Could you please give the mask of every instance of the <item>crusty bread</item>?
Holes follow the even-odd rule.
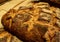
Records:
[[[60,26],[60,21],[59,23],[60,19],[60,14],[59,16],[60,11],[59,13],[60,9],[59,8],[51,7],[50,6],[48,3],[42,2],[38,2],[40,3],[32,3],[32,6],[28,7],[20,7],[20,9],[16,11],[17,10],[12,9],[6,14],[2,17],[2,23],[6,30],[14,34],[19,38],[25,42],[53,42],[54,39],[53,39],[57,31],[58,33],[60,29],[59,30]]]

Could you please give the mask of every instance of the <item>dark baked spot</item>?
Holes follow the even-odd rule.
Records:
[[[33,25],[35,29],[36,27],[40,33],[41,32],[43,34],[45,34],[48,29],[47,30],[48,27],[38,24],[35,24]]]
[[[31,17],[30,14],[27,13],[23,14],[19,14],[14,17],[24,22],[28,22],[26,21],[30,20]]]
[[[55,30],[56,29],[52,28],[51,31]]]
[[[56,13],[54,10],[53,13]]]
[[[8,20],[9,20],[13,17],[9,16],[5,19]]]

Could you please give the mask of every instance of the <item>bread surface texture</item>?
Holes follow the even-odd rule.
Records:
[[[59,36],[55,34],[59,33],[60,27],[60,14],[59,16],[60,12],[60,9],[55,7],[51,7],[48,3],[42,2],[38,2],[40,3],[33,3],[29,6],[23,6],[18,9],[20,10],[16,10],[12,9],[2,17],[2,23],[5,29],[6,30],[13,33],[14,34],[19,38],[25,42],[55,42],[56,38],[56,36]]]

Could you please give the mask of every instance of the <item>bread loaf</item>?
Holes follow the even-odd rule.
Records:
[[[50,6],[48,3],[42,2],[38,2],[40,3],[32,3],[32,6],[28,7],[21,7],[19,8],[21,9],[17,10],[12,9],[2,17],[2,23],[5,28],[5,30],[6,30],[12,33],[25,42],[52,42],[56,32],[59,32],[60,28],[59,30],[60,26],[60,17],[59,12],[60,14],[60,9],[59,8],[51,7]]]

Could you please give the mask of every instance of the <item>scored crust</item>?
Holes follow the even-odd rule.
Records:
[[[51,7],[50,7],[48,3],[42,2],[38,2],[40,3],[32,3],[32,6],[31,7],[27,7],[23,6],[18,9],[20,10],[16,10],[12,9],[6,14],[2,17],[2,23],[6,30],[13,33],[14,34],[19,38],[25,42],[46,42],[44,41],[49,42],[53,42],[55,34],[57,33],[55,32],[59,32],[60,28],[59,30],[60,26],[60,14],[59,16],[60,11],[59,13],[60,9],[59,8]]]

